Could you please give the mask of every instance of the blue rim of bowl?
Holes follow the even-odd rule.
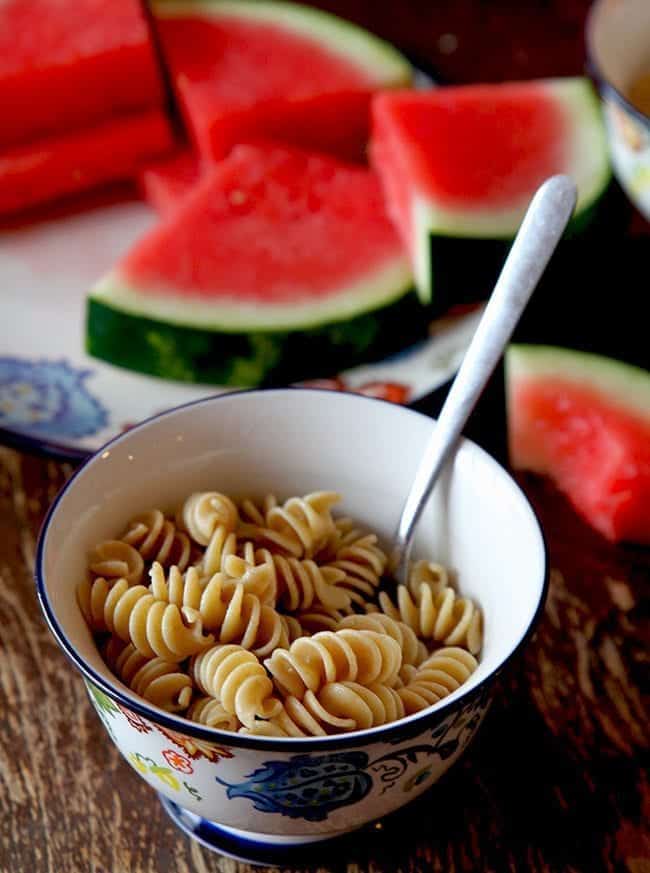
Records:
[[[86,464],[81,465],[56,495],[42,523],[37,544],[34,575],[39,603],[49,627],[60,647],[85,678],[128,709],[169,730],[211,743],[229,747],[254,749],[258,751],[293,752],[332,751],[363,746],[376,742],[388,741],[398,733],[400,741],[422,733],[430,723],[443,719],[458,706],[471,700],[492,683],[497,675],[520,653],[532,635],[543,611],[548,591],[550,574],[548,547],[537,515],[520,486],[501,464],[473,441],[468,440],[474,448],[496,465],[510,481],[532,513],[541,539],[544,563],[542,584],[539,600],[528,626],[510,653],[479,683],[450,700],[444,699],[432,709],[428,709],[392,723],[362,731],[333,735],[323,738],[276,738],[251,736],[209,728],[148,706],[146,701],[132,698],[98,674],[77,652],[63,631],[48,598],[43,572],[44,550],[48,529],[60,502],[78,477],[84,474]],[[331,394],[329,389],[289,387],[268,390],[250,389],[211,396],[186,403],[147,418],[126,432],[116,436],[90,457],[88,462],[107,449],[154,421],[188,408],[237,396],[259,393],[288,392]],[[399,409],[394,403],[383,399],[351,394],[339,394],[355,402],[382,404]],[[429,417],[412,409],[401,407],[406,413],[432,421]]]
[[[586,72],[596,83],[603,96],[609,96],[624,107],[627,113],[634,117],[643,127],[650,129],[650,118],[634,106],[609,80],[596,61],[591,36],[596,9],[598,4],[594,1],[588,13],[585,24],[586,62]]]

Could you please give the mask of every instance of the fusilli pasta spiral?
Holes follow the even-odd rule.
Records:
[[[316,691],[326,683],[349,680],[364,684],[377,683],[394,684],[401,666],[401,651],[396,641],[385,634],[367,630],[342,629],[334,632],[324,631],[309,637],[302,637],[292,643],[288,650],[277,650],[263,662],[279,690],[284,694],[302,698],[307,690]]]
[[[206,546],[217,528],[222,526],[227,534],[236,530],[239,519],[237,507],[229,497],[218,492],[210,491],[193,493],[183,504],[178,516],[179,525],[183,527],[194,541],[200,545]]]
[[[396,691],[403,703],[406,714],[417,712],[437,702],[458,688],[476,670],[478,663],[473,655],[466,650],[458,647],[448,647],[437,650],[417,669],[408,683]]]
[[[253,540],[274,549],[278,549],[297,558],[311,558],[326,545],[334,530],[334,522],[331,515],[331,507],[340,500],[340,496],[332,492],[316,492],[301,498],[295,497],[291,498],[281,505],[270,505],[264,516],[264,526],[252,523],[240,525],[239,534],[244,538]]]
[[[423,662],[429,654],[426,646],[419,640],[411,627],[403,622],[382,613],[374,613],[365,615],[350,615],[341,620],[339,626],[343,628],[355,628],[361,630],[373,630],[380,633],[386,633],[394,639],[399,644],[402,654],[402,664],[417,665]]]
[[[112,637],[107,650],[106,659],[116,674],[138,695],[169,712],[180,712],[187,709],[192,699],[193,685],[191,678],[187,673],[179,670],[177,665],[158,657],[151,659],[146,658],[130,643],[125,646],[122,642]],[[116,651],[116,642],[121,644],[121,651]]]
[[[313,605],[320,605],[328,609],[344,609],[350,606],[350,595],[338,586],[345,578],[344,572],[331,567],[319,567],[313,560],[289,558],[277,554],[273,555],[268,549],[260,549],[255,554],[256,560],[268,566],[274,576],[276,596],[279,604],[290,612],[309,609]]]
[[[351,526],[352,522],[348,518],[336,522],[339,535],[333,559],[326,565],[344,571],[345,577],[341,586],[349,589],[355,602],[362,606],[367,598],[373,597],[387,566],[387,556],[377,544],[377,537],[373,534],[365,534]]]
[[[156,561],[165,566],[175,565],[183,572],[189,563],[191,550],[189,537],[185,533],[178,531],[174,523],[166,519],[160,510],[153,509],[143,513],[131,519],[121,539],[138,550],[144,561]]]
[[[91,553],[89,563],[89,569],[94,576],[100,576],[106,579],[125,579],[129,585],[136,585],[141,581],[144,570],[144,561],[140,553],[132,546],[120,540],[108,540],[97,545]]]
[[[200,690],[220,702],[228,713],[236,716],[244,726],[252,727],[256,718],[271,718],[278,714],[282,706],[281,702],[273,696],[274,687],[266,672],[254,654],[237,645],[216,645],[204,651],[193,659],[191,670],[196,683]]]
[[[236,731],[242,726],[235,715],[226,711],[221,703],[213,697],[207,696],[203,696],[194,701],[188,711],[186,717],[192,720],[210,727],[228,731]]]

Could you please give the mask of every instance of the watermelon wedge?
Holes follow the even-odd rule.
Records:
[[[168,378],[244,386],[326,374],[395,348],[426,329],[414,294],[408,262],[394,228],[385,213],[380,184],[372,171],[322,156],[279,147],[239,146],[220,164],[90,292],[87,323],[87,348],[91,354],[117,365]]]
[[[152,8],[164,56],[188,128],[202,156],[222,158],[234,144],[269,138],[338,155],[345,159],[364,160],[369,130],[369,102],[372,91],[410,83],[412,72],[410,65],[396,50],[363,30],[322,11],[290,3],[257,0],[154,0]]]
[[[144,113],[127,116],[69,134],[40,140],[34,143],[0,151],[0,214],[13,212],[110,182],[127,180],[135,177],[142,164],[174,147],[173,134],[165,114],[158,109]]]
[[[198,182],[202,174],[201,162],[194,152],[188,149],[169,158],[147,166],[143,168],[139,176],[140,187],[147,201],[162,215],[168,214],[174,210],[182,199],[189,193]]]
[[[408,248],[420,294],[425,301],[430,301],[437,267],[431,252],[432,238],[512,239],[536,188],[550,175],[566,172],[575,179],[579,193],[576,217],[584,214],[602,194],[610,179],[605,135],[596,95],[587,78],[569,78],[510,83],[447,87],[424,91],[399,91],[377,95],[374,100],[371,159],[384,184],[390,212]]]
[[[506,354],[506,380],[509,446],[511,462],[515,469],[524,469],[549,476],[593,527],[610,540],[650,544],[650,372],[607,358],[566,349],[543,346],[512,345]]]
[[[148,25],[139,0],[3,0],[0,4],[0,105],[2,109],[2,121],[0,125],[0,148],[59,133],[67,133],[72,127],[87,127],[116,115],[163,106],[164,94]]]

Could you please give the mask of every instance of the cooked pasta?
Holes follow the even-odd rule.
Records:
[[[228,713],[236,716],[243,725],[251,728],[257,718],[271,718],[278,714],[282,706],[281,702],[273,696],[274,687],[266,672],[254,654],[237,645],[216,645],[204,651],[193,659],[191,670],[194,680],[201,691],[219,701]]]
[[[144,561],[142,555],[132,546],[120,540],[108,540],[97,545],[90,555],[89,564],[89,570],[95,576],[100,576],[106,579],[117,579],[124,578],[131,585],[136,585],[142,580],[144,569]]]
[[[447,646],[463,646],[475,655],[480,651],[482,643],[482,623],[480,611],[470,599],[459,597],[451,587],[444,587],[436,590],[426,585],[421,585],[417,595],[412,595],[407,586],[399,585],[395,601],[384,591],[379,593],[378,606],[371,604],[368,608],[371,613],[380,611],[396,620],[400,620],[412,628],[421,639],[429,639]]]
[[[278,649],[263,662],[280,692],[301,698],[307,689],[316,691],[326,683],[349,680],[367,684],[374,682],[393,684],[396,680],[401,664],[402,656],[398,643],[386,634],[368,630],[357,630],[346,628],[334,632],[324,631],[309,637],[302,637],[292,643],[288,650]]]
[[[190,559],[191,549],[189,537],[184,533],[178,530],[175,524],[166,518],[160,510],[153,509],[143,513],[131,519],[126,530],[121,539],[138,550],[144,561],[156,561],[165,566],[175,565],[182,572],[187,566]]]
[[[474,672],[478,665],[474,656],[466,650],[458,647],[441,648],[432,654],[416,671],[409,682],[396,691],[403,703],[406,714],[419,711],[437,702],[457,689]]]
[[[482,643],[482,615],[476,604],[456,591],[446,566],[422,559],[411,564],[406,584],[392,588],[386,576],[387,556],[374,533],[362,529],[352,519],[331,514],[340,496],[328,490],[282,500],[270,493],[261,499],[233,498],[216,490],[191,493],[179,508],[152,509],[128,520],[119,539],[101,541],[89,555],[86,573],[77,586],[77,603],[109,667],[126,685],[150,703],[214,729],[263,736],[302,738],[367,729],[395,721],[439,702],[467,681],[475,670]]]
[[[125,645],[112,636],[111,641],[114,646],[107,646],[106,658],[115,672],[134,692],[150,702],[169,712],[181,712],[187,709],[192,699],[193,685],[191,678],[186,672],[179,670],[177,665],[158,657],[151,659],[146,658],[131,644]],[[115,646],[116,641],[122,644],[122,650],[117,652]]]
[[[184,528],[192,539],[200,545],[206,546],[218,526],[222,527],[228,534],[236,529],[239,519],[237,507],[229,497],[218,492],[198,492],[190,495],[183,504],[178,515],[179,524]]]

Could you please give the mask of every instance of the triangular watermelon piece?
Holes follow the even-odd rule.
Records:
[[[549,476],[594,528],[612,541],[629,540],[650,545],[650,373],[637,367],[596,355],[547,346],[512,345],[506,357],[508,427],[510,458],[514,469],[525,469]]]
[[[159,109],[120,117],[95,126],[73,131],[67,134],[45,138],[29,144],[0,151],[0,213],[10,213],[112,182],[134,179],[142,165],[172,149],[174,144],[173,133],[166,115]]]
[[[320,155],[279,147],[238,146],[152,231],[90,293],[87,345],[91,353],[117,364],[170,378],[244,385],[280,378],[294,379],[329,373],[405,343],[405,334],[423,333],[426,327],[414,297],[408,261],[397,234],[387,216],[378,179],[372,171]],[[412,317],[399,320],[397,307]]]
[[[148,24],[139,0],[3,0],[0,4],[0,106],[3,112],[0,127],[0,147],[24,143],[36,138],[67,132],[74,127],[86,128],[115,115],[162,106],[164,95]]]
[[[223,157],[235,143],[269,138],[336,154],[344,159],[363,160],[369,129],[369,99],[374,90],[409,84],[412,73],[410,65],[396,50],[363,30],[322,11],[290,3],[252,0],[154,0],[152,8],[164,56],[191,136],[203,157]]]
[[[431,262],[431,237],[466,238],[489,240],[513,238],[536,188],[549,176],[563,172],[573,177],[580,192],[575,216],[583,215],[603,192],[611,178],[604,130],[595,92],[586,78],[568,78],[536,81],[437,88],[427,91],[401,91],[377,95],[373,103],[372,161],[383,181],[391,214],[409,250],[418,288],[424,300],[431,300],[436,264]]]

